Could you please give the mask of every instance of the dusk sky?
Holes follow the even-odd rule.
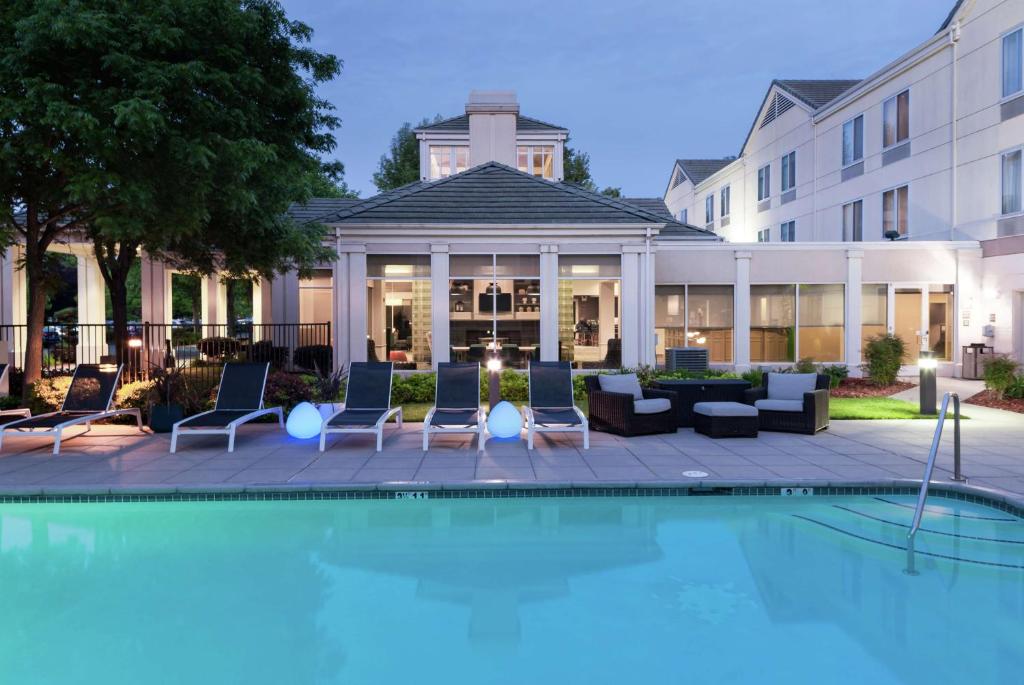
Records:
[[[322,90],[342,119],[336,155],[346,166],[346,180],[365,197],[376,193],[371,176],[399,125],[435,115],[460,115],[470,89],[515,89],[523,114],[569,128],[572,146],[590,153],[592,174],[599,186],[620,186],[627,196],[662,196],[674,158],[735,156],[772,78],[863,78],[934,34],[955,0],[861,0],[854,2],[787,0],[759,4],[745,0],[680,0],[628,3],[599,0],[488,2],[478,0],[368,1],[282,0],[291,17],[313,26],[315,47],[344,59],[343,75]]]

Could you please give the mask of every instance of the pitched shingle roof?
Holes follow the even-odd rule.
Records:
[[[288,216],[298,223],[305,223],[319,219],[327,215],[336,213],[362,201],[358,199],[312,198],[305,203],[293,203],[287,210]]]
[[[939,29],[936,33],[940,33],[949,28],[949,27],[963,3],[963,0],[957,0]]]
[[[736,157],[729,157],[720,159],[677,159],[676,163],[682,168],[684,173],[693,184],[697,185],[729,164],[735,161]]]
[[[669,218],[626,201],[607,197],[566,182],[551,183],[497,162],[489,162],[441,180],[432,182],[416,182],[356,203],[330,216],[320,218],[320,222],[332,224],[445,224],[521,224],[531,226],[570,224],[642,224],[655,225],[678,224]],[[718,239],[712,232],[679,224],[678,231],[695,238]]]
[[[622,201],[641,208],[662,218],[667,221],[672,221],[674,220],[666,205],[665,201],[661,198],[622,198]]]
[[[469,117],[466,113],[434,123],[418,127],[414,131],[469,131]],[[517,114],[517,131],[536,131],[540,130],[559,131],[567,131],[567,129]]]
[[[818,109],[826,105],[860,82],[860,79],[803,80],[786,79],[782,80],[777,79],[771,82],[800,100],[805,104],[813,109]]]

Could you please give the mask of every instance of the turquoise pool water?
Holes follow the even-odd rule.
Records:
[[[993,509],[932,498],[919,542],[921,551],[993,565],[921,556],[917,578],[903,574],[904,553],[883,543],[902,545],[910,497],[836,498],[662,497],[498,500],[346,501],[0,505],[0,584],[5,628],[0,638],[0,683],[512,683],[972,683],[1022,682],[1024,654],[1024,523]]]

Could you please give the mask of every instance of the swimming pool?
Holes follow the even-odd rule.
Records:
[[[6,626],[0,644],[0,681],[14,683],[751,683],[1017,683],[1024,668],[1024,522],[999,510],[932,497],[918,541],[920,576],[904,575],[902,544],[912,512],[909,496],[806,497],[625,497],[380,501],[247,501],[0,505],[0,585]]]

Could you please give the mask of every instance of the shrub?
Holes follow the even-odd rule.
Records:
[[[812,357],[804,357],[797,361],[791,368],[791,372],[799,374],[815,373],[819,372]]]
[[[394,374],[392,382],[392,390],[391,401],[393,406],[409,403],[422,403],[433,402],[435,396],[436,374],[432,373],[414,373],[404,377],[398,374]]]
[[[40,379],[32,384],[28,399],[28,405],[34,415],[36,414],[59,411],[71,382],[71,376],[54,376]]]
[[[986,362],[983,375],[986,388],[993,391],[1000,400],[1006,396],[1008,390],[1012,387],[1018,379],[1017,372],[1019,366],[1016,361],[1005,356],[998,356]]]
[[[620,369],[617,373],[626,374],[633,373],[637,375],[639,383],[643,387],[649,387],[653,385],[658,376],[657,368],[647,365],[637,367]]]
[[[1020,375],[1015,378],[1013,383],[1006,389],[1005,396],[1014,399],[1024,399],[1024,375]]]
[[[763,370],[759,369],[752,369],[741,374],[740,377],[744,380],[750,383],[752,387],[760,387],[763,380]]]
[[[343,392],[345,388],[347,375],[342,368],[334,372],[326,372],[316,368],[313,374],[307,378],[307,382],[311,385],[315,399],[319,402],[336,402]]]
[[[240,348],[240,344],[238,340],[226,337],[209,337],[199,340],[196,344],[197,350],[203,355],[207,357],[225,358],[235,356],[238,352]]]
[[[268,375],[264,395],[264,402],[267,407],[282,406],[286,412],[291,410],[294,406],[304,401],[309,402],[313,401],[313,394],[311,386],[299,375],[278,371],[273,371]]]
[[[274,346],[272,341],[267,340],[263,340],[250,345],[248,349],[248,360],[254,362],[269,362],[273,368],[280,368],[286,365],[288,357],[288,348],[283,346]]]
[[[846,365],[839,364],[835,365],[822,365],[820,368],[819,373],[829,376],[831,388],[837,388],[843,380],[847,378],[849,374],[849,370]]]
[[[502,371],[500,378],[500,395],[501,399],[514,403],[523,403],[528,402],[529,394],[529,380],[527,374],[518,372],[513,369],[506,369]]]
[[[866,362],[862,367],[873,384],[881,386],[891,385],[895,383],[900,369],[905,351],[905,342],[897,336],[889,334],[883,334],[870,339],[864,349],[864,355]]]
[[[330,373],[333,368],[333,348],[329,345],[309,345],[297,347],[294,352],[293,357],[294,363],[298,366],[310,370],[319,369],[325,373]]]

